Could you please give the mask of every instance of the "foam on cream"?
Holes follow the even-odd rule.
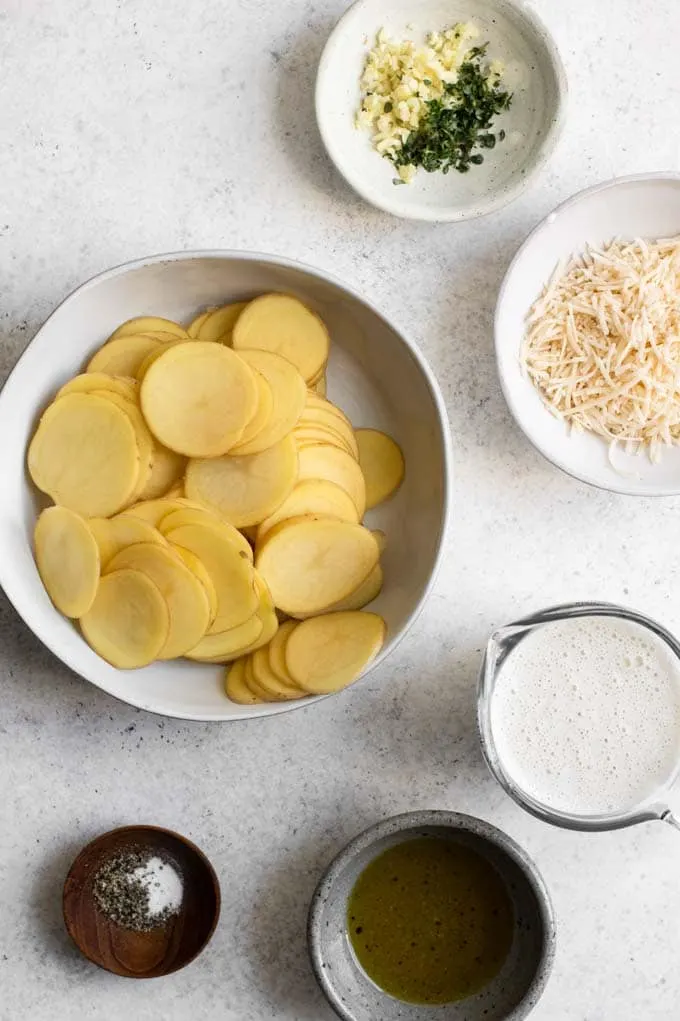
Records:
[[[567,813],[585,816],[626,812],[658,791],[671,778],[680,754],[680,665],[667,644],[642,625],[616,618],[590,616],[546,623],[527,635],[509,655],[501,667],[491,702],[491,728],[499,757],[507,773],[524,792],[548,807]]]

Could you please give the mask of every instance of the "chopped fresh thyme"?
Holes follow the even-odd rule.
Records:
[[[472,165],[482,164],[485,156],[477,149],[493,149],[498,141],[504,141],[505,131],[495,134],[489,130],[495,116],[509,108],[513,95],[500,87],[497,76],[490,74],[483,64],[487,45],[472,48],[459,69],[456,81],[445,84],[443,97],[426,101],[426,110],[421,117],[417,128],[411,131],[401,147],[387,154],[396,167],[414,166],[423,168],[428,172],[440,171],[446,174],[452,169],[465,174]]]

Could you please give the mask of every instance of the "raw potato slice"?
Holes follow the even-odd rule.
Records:
[[[139,476],[140,459],[135,432],[128,416],[109,400],[87,393],[71,393],[55,401],[43,415],[28,451],[28,468],[35,485],[57,503],[70,508],[85,517],[109,516],[119,511],[131,498]]]
[[[159,659],[172,659],[182,655],[189,649],[193,648],[204,634],[209,624],[210,612],[208,597],[201,583],[171,548],[150,543],[138,543],[120,551],[108,565],[107,574],[126,569],[139,571],[151,579],[159,589],[166,603],[169,614],[169,631],[163,646],[157,655]]]
[[[178,323],[161,317],[147,316],[143,316],[130,319],[119,326],[111,335],[110,340],[122,336],[143,333],[147,331],[159,331],[172,334],[182,339],[186,339],[187,335],[186,331]]]
[[[218,609],[215,619],[207,630],[209,634],[227,630],[243,623],[257,611],[258,599],[253,582],[253,568],[249,561],[217,530],[202,524],[186,524],[166,534],[168,541],[188,549],[202,561],[213,583],[217,595]]]
[[[291,634],[286,645],[286,661],[290,674],[303,690],[313,694],[326,694],[340,690],[357,680],[378,654],[384,641],[386,628],[383,619],[376,614],[364,612],[341,612],[324,615],[302,622]]]
[[[139,500],[146,489],[152,476],[155,444],[154,440],[148,429],[137,403],[110,391],[97,391],[96,395],[104,398],[119,407],[128,417],[134,429],[139,453],[139,472],[136,486],[130,498],[130,502]]]
[[[239,317],[233,332],[233,346],[235,350],[258,349],[272,351],[280,355],[296,366],[305,380],[313,379],[326,364],[329,352],[329,335],[321,319],[294,297],[283,294],[269,294],[253,300]]]
[[[258,392],[252,371],[234,352],[222,345],[199,341],[190,341],[169,348],[149,368],[141,385],[141,406],[149,427],[158,441],[173,450],[191,457],[214,457],[224,454],[237,442],[257,408]]]
[[[238,552],[252,563],[253,559],[253,552],[251,546],[241,533],[229,523],[216,516],[214,512],[207,508],[197,509],[187,507],[173,510],[161,519],[159,527],[162,533],[165,534],[183,525],[190,524],[199,524],[216,529],[236,548]]]
[[[138,367],[135,376],[138,383],[142,382],[150,366],[171,347],[180,344],[187,342],[173,337],[169,342],[160,344],[146,355]]]
[[[169,629],[169,613],[167,605],[158,587],[147,575],[135,570],[125,569],[104,575],[101,579],[93,605],[80,621],[83,635],[94,651],[116,668],[127,669],[143,667],[155,660],[168,637]]]
[[[358,460],[358,446],[352,426],[341,416],[332,411],[314,406],[305,408],[298,423],[299,428],[319,427],[323,431],[328,431],[341,437],[349,447],[353,456]]]
[[[325,480],[309,479],[298,483],[287,498],[276,511],[262,522],[258,529],[256,541],[259,546],[267,534],[275,525],[286,519],[310,514],[327,516],[354,523],[359,523],[358,514],[354,503],[345,491],[335,484]]]
[[[321,396],[325,397],[327,392],[327,382],[325,372],[321,377],[316,383],[310,384],[311,389],[316,393]]]
[[[262,433],[271,420],[273,409],[273,397],[271,388],[261,373],[254,369],[252,369],[258,391],[258,407],[253,417],[245,428],[239,443],[240,446],[248,443]]]
[[[405,468],[403,455],[399,446],[387,434],[371,429],[360,429],[355,432],[359,449],[359,463],[364,475],[366,486],[366,508],[370,509],[385,501],[397,490],[403,480]]]
[[[297,479],[298,458],[295,441],[289,436],[259,454],[245,456],[192,460],[187,467],[185,486],[189,498],[202,502],[215,509],[236,528],[258,524],[276,510],[291,492]]]
[[[237,659],[227,670],[225,688],[226,694],[229,699],[237,704],[248,705],[261,704],[263,700],[258,697],[246,686],[244,678],[245,661],[242,659]]]
[[[186,342],[188,338],[186,335],[181,337],[181,338],[174,333],[157,330],[148,330],[143,331],[143,335],[157,340],[165,346],[172,343],[177,343]]]
[[[299,448],[316,445],[320,443],[325,443],[343,450],[347,453],[354,457],[353,451],[345,439],[337,433],[319,426],[310,426],[298,424],[293,431],[294,437]]]
[[[184,492],[183,479],[170,488],[164,495],[165,498],[169,499],[181,497],[184,497],[185,493]]]
[[[266,647],[261,647],[250,654],[250,660],[252,676],[259,687],[271,701],[283,701],[296,700],[307,695],[297,685],[284,682],[274,674],[269,664],[268,652]]]
[[[135,379],[121,376],[114,376],[99,372],[87,372],[76,376],[68,382],[57,392],[56,399],[70,393],[80,392],[84,393],[100,390],[109,390],[129,399],[135,402],[137,393],[137,384]]]
[[[34,535],[37,567],[48,595],[57,609],[67,617],[79,618],[90,609],[96,596],[100,572],[100,560],[98,546],[87,524],[81,516],[64,507],[53,506],[43,511],[37,521]]]
[[[237,445],[231,450],[233,454],[246,455],[260,452],[275,444],[289,434],[298,420],[305,406],[306,392],[304,381],[295,367],[281,357],[268,351],[251,350],[239,352],[243,360],[253,370],[261,373],[269,385],[272,393],[273,406],[270,419],[266,428],[249,442]]]
[[[198,339],[200,328],[210,315],[216,310],[217,306],[211,306],[194,318],[186,329],[189,337],[193,339]]]
[[[199,661],[226,661],[235,655],[239,655],[257,641],[263,630],[263,621],[255,614],[246,621],[237,627],[217,633],[205,635],[198,644],[185,654],[187,658]]]
[[[287,520],[273,527],[265,539],[256,557],[256,568],[270,589],[275,606],[291,615],[315,613],[347,596],[357,589],[378,562],[379,551],[377,543],[371,532],[360,525],[344,522],[334,518],[308,516]]]
[[[153,500],[140,502],[126,508],[125,513],[145,520],[157,528],[165,517],[173,511],[178,510],[194,509],[208,513],[206,508],[180,497],[166,497]]]
[[[106,568],[110,561],[123,549],[136,543],[151,543],[163,546],[167,546],[165,539],[152,525],[145,521],[129,514],[123,513],[109,519],[103,518],[91,518],[87,522],[98,547],[102,570]]]
[[[270,668],[279,679],[290,686],[294,686],[294,682],[288,670],[285,659],[285,647],[289,637],[292,632],[297,626],[297,621],[293,620],[289,620],[281,624],[277,632],[267,647]]]
[[[185,565],[197,578],[205,590],[206,596],[208,600],[210,613],[209,626],[212,624],[217,614],[218,607],[217,594],[213,583],[201,560],[187,549],[181,547],[176,545],[170,544],[170,548],[178,555]]]
[[[241,313],[247,306],[248,302],[238,302],[221,306],[213,311],[198,328],[198,339],[202,341],[220,342],[230,347],[234,327]]]
[[[154,442],[153,446],[151,471],[142,490],[138,495],[139,500],[145,501],[166,496],[171,489],[182,479],[186,468],[187,460],[183,455],[178,454],[159,444]]]
[[[360,586],[352,593],[344,599],[323,609],[322,613],[328,613],[344,611],[354,611],[362,609],[375,599],[380,593],[383,583],[383,571],[379,562]],[[312,615],[299,615],[299,619],[304,619],[308,616],[315,616],[319,614]]]
[[[319,444],[314,446],[304,447],[298,451],[298,477],[300,482],[306,479],[324,479],[339,486],[350,496],[357,510],[359,518],[363,517],[366,507],[365,483],[361,469],[351,455],[336,447],[326,444]]]
[[[92,357],[87,366],[87,372],[98,372],[110,375],[118,375],[136,377],[139,367],[150,352],[154,351],[161,346],[161,342],[151,337],[140,334],[120,336],[109,341]]]

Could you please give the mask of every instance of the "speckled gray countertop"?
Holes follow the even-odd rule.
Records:
[[[491,326],[496,290],[513,251],[536,221],[571,192],[618,173],[680,168],[675,116],[680,85],[678,0],[576,0],[536,4],[557,37],[570,76],[571,106],[566,132],[547,172],[521,201],[486,220],[450,227],[399,222],[366,207],[346,188],[325,159],[313,120],[312,89],[317,58],[344,0],[0,0],[0,372],[3,378],[48,312],[79,281],[125,259],[186,247],[240,247],[284,254],[330,270],[367,293],[419,341],[441,382],[451,417],[457,465],[455,519],[443,569],[427,609],[391,661],[359,687],[309,710],[241,726],[186,724],[133,712],[75,677],[38,644],[3,599],[0,608],[0,1018],[195,1021],[329,1021],[331,1015],[316,988],[305,955],[304,924],[309,899],[320,870],[346,840],[370,822],[400,810],[439,807],[475,813],[506,829],[535,857],[552,891],[559,921],[558,962],[535,1021],[676,1021],[680,1011],[680,837],[660,823],[599,837],[562,833],[527,817],[505,797],[484,769],[474,727],[474,683],[481,648],[491,627],[552,601],[594,598],[626,602],[680,632],[680,500],[637,500],[597,492],[561,475],[533,452],[510,419],[495,379]],[[220,927],[207,952],[188,969],[164,980],[137,983],[115,978],[87,964],[70,945],[60,921],[60,891],[66,867],[82,843],[111,826],[144,821],[179,829],[204,847],[219,871],[225,901]]]

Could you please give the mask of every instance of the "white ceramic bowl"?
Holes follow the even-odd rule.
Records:
[[[0,395],[0,433],[3,437],[3,485],[0,494],[0,584],[20,615],[41,641],[71,669],[109,693],[137,707],[174,717],[202,720],[227,720],[276,714],[316,700],[246,707],[228,702],[223,691],[224,668],[178,661],[155,664],[142,670],[120,671],[109,665],[88,647],[75,627],[55,610],[42,587],[32,556],[32,535],[36,514],[43,501],[26,477],[25,454],[38,416],[60,385],[73,376],[119,323],[137,314],[158,314],[182,321],[191,318],[200,307],[249,298],[266,291],[283,291],[297,295],[317,311],[328,325],[333,342],[329,370],[329,397],[343,407],[356,425],[374,426],[392,434],[402,446],[407,466],[404,484],[392,500],[366,515],[369,526],[385,530],[389,540],[383,560],[386,585],[372,607],[384,616],[388,627],[387,640],[374,666],[390,654],[422,608],[438,568],[450,506],[451,445],[445,408],[435,379],[418,349],[366,301],[331,277],[284,259],[248,253],[207,252],[158,256],[111,269],[81,286],[57,308],[22,355]]]
[[[558,139],[564,117],[567,81],[559,54],[547,30],[529,4],[502,0],[356,0],[338,23],[327,42],[320,61],[316,89],[316,115],[321,135],[331,160],[347,181],[368,203],[400,217],[430,221],[458,221],[490,213],[515,199],[549,158]],[[515,94],[509,111],[496,120],[495,125],[506,130],[507,139],[485,154],[484,163],[463,174],[452,171],[448,174],[419,172],[411,185],[394,185],[394,165],[375,151],[368,131],[355,129],[354,117],[360,102],[360,80],[367,53],[381,27],[389,36],[423,42],[428,32],[473,20],[480,29],[479,43],[489,40],[489,56],[505,62],[504,84]]]
[[[527,313],[560,261],[583,251],[587,243],[602,244],[616,237],[656,239],[680,233],[680,175],[662,173],[633,176],[612,180],[581,192],[558,207],[528,237],[511,263],[500,290],[495,317],[495,336],[497,363],[502,388],[511,412],[528,439],[547,459],[567,473],[591,485],[628,495],[659,496],[680,494],[680,447],[665,449],[659,463],[652,463],[646,453],[626,455],[618,449],[610,461],[608,444],[594,434],[572,433],[548,411],[535,387],[522,372],[519,355]]]

